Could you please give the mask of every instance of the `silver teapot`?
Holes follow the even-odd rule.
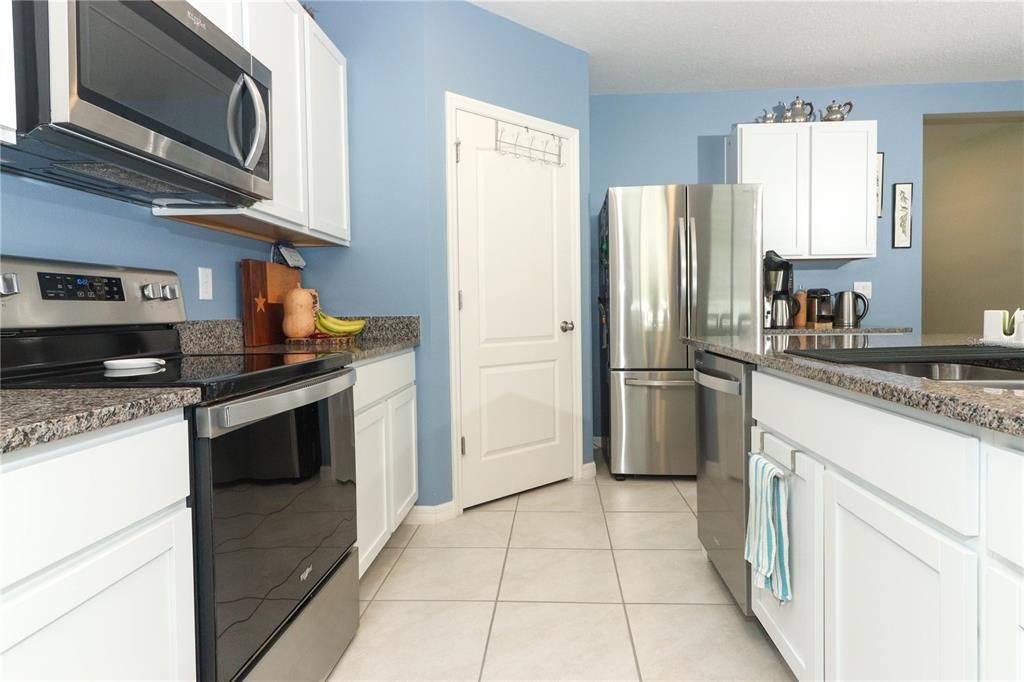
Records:
[[[836,100],[832,100],[832,103],[826,106],[826,110],[821,117],[821,121],[834,122],[844,121],[853,108],[852,102],[848,101],[842,104],[838,104]]]
[[[812,102],[806,102],[798,96],[788,107],[792,111],[791,122],[805,122],[813,120],[814,108]]]

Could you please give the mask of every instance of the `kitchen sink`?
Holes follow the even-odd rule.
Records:
[[[975,385],[1024,388],[1024,371],[951,362],[863,362],[852,364],[910,376],[930,379],[938,381],[963,383]]]
[[[1005,347],[987,346],[909,346],[899,347],[834,349],[789,349],[787,353],[825,361],[865,367],[909,376],[973,386],[1013,389],[1024,389],[1024,351]]]

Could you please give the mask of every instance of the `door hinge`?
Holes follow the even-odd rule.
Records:
[[[457,140],[455,143],[455,158],[457,164],[461,161],[461,141]]]
[[[466,441],[465,437],[461,437],[461,455],[464,456],[466,455]]]
[[[463,294],[462,290],[458,290],[458,309],[461,310],[463,309]]]

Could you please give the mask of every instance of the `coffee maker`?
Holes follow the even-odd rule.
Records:
[[[763,263],[764,275],[764,296],[765,302],[764,313],[765,329],[793,329],[793,320],[800,308],[800,304],[794,297],[794,279],[792,263],[782,258],[774,250],[770,250],[765,254]]]

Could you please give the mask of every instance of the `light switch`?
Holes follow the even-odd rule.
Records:
[[[213,274],[211,268],[203,267],[198,267],[199,293],[198,298],[201,300],[213,300]]]
[[[855,292],[863,294],[866,298],[871,299],[872,297],[872,282],[868,281],[855,281],[853,287]]]

